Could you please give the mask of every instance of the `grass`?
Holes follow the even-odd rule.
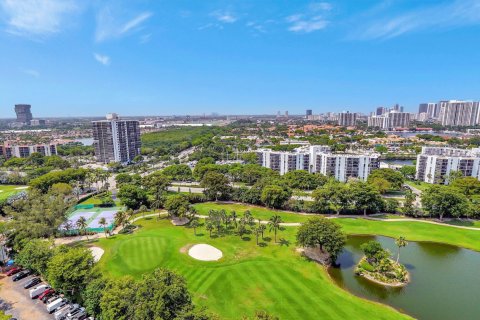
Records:
[[[232,211],[236,211],[238,217],[239,216],[243,215],[246,210],[249,210],[255,219],[268,220],[270,219],[270,217],[276,214],[280,216],[283,222],[289,223],[296,222],[302,222],[306,221],[309,217],[308,215],[304,215],[293,213],[254,206],[234,203],[221,203],[208,202],[204,203],[201,203],[193,205],[200,215],[208,215],[209,210],[218,210],[225,209],[229,215]]]
[[[273,243],[273,235],[267,232],[261,247],[257,246],[253,235],[247,235],[242,239],[235,235],[228,235],[217,238],[211,238],[203,227],[198,228],[196,237],[192,229],[185,227],[175,227],[167,220],[147,219],[139,220],[140,229],[131,235],[119,235],[106,239],[101,239],[96,243],[106,250],[98,266],[112,276],[130,275],[137,278],[142,274],[158,267],[164,267],[174,270],[185,277],[194,301],[198,305],[207,307],[224,319],[241,319],[244,315],[251,316],[257,310],[265,310],[284,319],[406,319],[407,317],[388,307],[358,298],[339,288],[330,280],[325,269],[317,264],[302,257],[295,249],[295,236],[296,228],[286,228],[278,234],[283,240],[283,245]],[[193,259],[180,250],[186,246],[197,243],[205,243],[213,245],[223,252],[224,256],[219,262],[202,262]]]
[[[24,189],[18,189],[23,187],[25,186],[13,185],[0,185],[0,201],[7,199],[11,196],[12,196],[20,192],[26,190]]]
[[[478,228],[480,228],[480,221],[472,220],[459,219],[456,219],[452,220],[443,222],[450,225],[462,226]]]
[[[421,191],[423,191],[432,186],[433,185],[422,181],[414,181],[406,180],[405,183]]]

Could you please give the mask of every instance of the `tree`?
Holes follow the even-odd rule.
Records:
[[[399,205],[399,201],[395,199],[389,198],[388,197],[385,201],[385,211],[388,212],[392,213],[396,213],[397,210]]]
[[[290,199],[292,193],[291,193],[290,189],[286,189],[276,185],[271,185],[264,187],[261,196],[261,200],[267,207],[272,208],[282,208],[286,202]]]
[[[405,179],[403,175],[399,172],[395,170],[388,168],[380,168],[382,169],[377,169],[372,171],[368,176],[367,181],[370,182],[376,179],[377,178],[381,178],[387,180],[390,184],[391,189],[395,190],[399,190],[401,189]]]
[[[224,199],[228,198],[231,191],[231,186],[229,185],[229,181],[227,177],[223,174],[216,172],[207,172],[201,181],[201,187],[204,188],[204,193],[209,199],[213,199],[216,201],[220,198]]]
[[[376,265],[379,261],[383,260],[389,256],[388,251],[384,250],[380,243],[377,241],[370,241],[361,245],[361,249],[363,250],[368,262],[373,265]]]
[[[135,303],[132,304],[134,311],[133,315],[130,319],[134,320],[155,319],[173,320],[178,319],[183,312],[191,310],[193,306],[184,278],[171,271],[164,269],[156,269],[151,273],[143,275],[142,279],[135,285],[136,288],[134,298]]]
[[[144,190],[137,186],[128,184],[126,185],[122,185],[119,190],[117,195],[121,200],[124,205],[131,209],[136,210],[142,205],[146,205],[148,202],[147,194]]]
[[[249,164],[255,164],[258,162],[258,158],[256,153],[254,152],[246,152],[248,153],[243,153],[241,157],[244,162],[244,163]]]
[[[182,217],[186,217],[190,207],[190,204],[187,197],[185,195],[181,194],[174,194],[176,195],[171,195],[167,197],[167,199],[165,203],[165,208],[171,216],[182,218]]]
[[[107,228],[106,228],[108,224],[105,217],[101,217],[99,220],[99,225],[103,227],[104,231],[106,237],[108,237],[107,230]]]
[[[94,317],[99,319],[101,314],[100,301],[103,295],[103,291],[105,290],[106,284],[108,280],[101,277],[100,277],[89,280],[85,290],[82,290],[82,296],[83,304],[88,314]]]
[[[398,170],[405,178],[406,179],[411,180],[415,179],[416,173],[416,167],[414,166],[403,166]]]
[[[379,145],[375,146],[375,151],[381,154],[386,153],[388,152],[388,148],[383,145]]]
[[[414,202],[416,201],[416,195],[412,190],[408,189],[405,194],[405,199],[403,205],[403,210],[404,214],[409,215],[413,215],[415,212]]]
[[[124,228],[128,221],[126,212],[121,210],[115,214],[115,225],[118,226],[122,226],[122,228]]]
[[[475,177],[462,177],[455,179],[451,184],[451,186],[457,189],[463,194],[469,198],[473,195],[478,194],[480,193],[480,181]]]
[[[206,220],[205,226],[207,231],[209,231],[209,234],[211,238],[212,236],[212,232],[214,229],[214,225],[209,219],[207,222]]]
[[[324,186],[317,189],[312,193],[312,197],[314,198],[316,207],[320,210],[323,208],[327,208],[331,209],[336,212],[337,215],[339,215],[341,211],[346,209],[349,205],[350,199],[349,185],[345,184],[331,178]]]
[[[103,293],[100,299],[100,307],[102,319],[129,320],[133,319],[135,310],[132,306],[136,306],[135,299],[137,288],[135,281],[131,277],[116,278],[109,278],[103,291]],[[129,296],[129,300],[125,298]]]
[[[391,183],[387,180],[383,178],[379,177],[375,177],[375,178],[369,180],[368,182],[373,186],[382,194],[384,194],[391,189]]]
[[[177,164],[175,165],[171,165],[162,170],[162,173],[167,176],[171,177],[171,179],[178,181],[192,181],[193,179],[192,171],[188,165],[184,164]]]
[[[54,244],[52,240],[47,241],[40,239],[32,239],[26,243],[24,247],[19,251],[15,258],[16,262],[24,267],[29,269],[37,273],[41,274],[45,274],[47,268],[47,264],[50,260],[54,253],[53,248]]]
[[[196,229],[199,225],[199,223],[197,219],[193,219],[192,221],[191,219],[190,226],[191,227],[192,227],[194,231],[194,235],[196,236],[197,235],[196,233]]]
[[[298,244],[304,247],[314,248],[318,247],[320,251],[329,254],[333,263],[346,244],[346,235],[342,231],[340,225],[331,220],[321,217],[314,217],[309,219],[299,227],[296,237]]]
[[[351,196],[355,207],[363,211],[363,212],[366,217],[367,210],[376,211],[383,206],[382,198],[376,188],[369,184],[361,181],[356,181],[351,184]]]
[[[295,189],[308,190],[312,190],[319,187],[327,182],[327,178],[325,176],[317,174],[312,174],[306,171],[302,170],[293,170],[295,171],[290,171],[283,175],[284,180],[289,187]]]
[[[252,230],[256,237],[256,243],[258,247],[259,244],[259,236],[261,232],[259,228],[260,227],[255,226],[251,228],[253,229]]]
[[[78,293],[86,286],[90,277],[94,261],[92,254],[87,248],[79,247],[70,248],[70,247],[60,246],[56,251],[54,255],[48,263],[46,277],[51,286],[71,297],[75,296]]]
[[[263,224],[259,224],[258,227],[258,229],[262,237],[263,240],[264,237],[264,233],[266,229],[266,226]]]
[[[397,263],[399,262],[400,254],[400,248],[404,247],[408,245],[408,243],[405,238],[406,237],[401,236],[395,240],[395,244],[397,245],[398,249],[397,257],[396,261]]]
[[[67,183],[55,183],[57,184],[53,184],[50,190],[51,193],[54,194],[60,195],[64,197],[72,195],[73,191],[73,190],[72,186]]]
[[[277,241],[277,232],[280,227],[282,222],[282,218],[278,215],[275,215],[271,216],[268,223],[270,233],[273,229],[274,233],[274,238],[276,244]]]
[[[86,218],[84,216],[80,216],[76,223],[76,225],[80,231],[82,231],[83,234],[86,235],[88,241],[87,226],[88,226]]]
[[[438,216],[442,221],[444,216],[453,217],[469,216],[472,211],[471,205],[466,196],[458,191],[457,189],[448,186],[436,185],[432,185],[432,186],[423,191],[421,196],[421,200],[424,210],[432,216]]]

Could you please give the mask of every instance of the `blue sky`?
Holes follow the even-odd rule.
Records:
[[[419,103],[447,99],[480,99],[480,0],[422,1],[403,1],[337,0],[316,2],[299,0],[224,1],[140,0],[135,1],[55,0],[0,0],[0,117],[12,117],[14,103],[31,103],[35,116],[101,115],[115,111],[123,115],[198,114],[216,112],[222,114],[262,114],[288,110],[292,115],[312,108],[315,113],[346,110],[368,112],[379,106],[388,106],[398,103],[415,112]]]

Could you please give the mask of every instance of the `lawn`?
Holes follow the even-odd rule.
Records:
[[[0,185],[0,201],[6,199],[15,194],[25,190],[26,189],[25,186],[13,185]]]
[[[305,215],[283,211],[270,209],[262,207],[241,204],[233,203],[221,203],[208,202],[204,203],[199,203],[194,205],[195,208],[200,215],[208,215],[209,210],[218,210],[225,209],[229,215],[231,211],[235,211],[238,217],[239,216],[243,215],[246,210],[249,210],[255,219],[268,220],[272,216],[276,214],[281,216],[283,222],[291,223],[294,222],[302,222],[306,221],[309,217],[309,215]]]
[[[325,269],[317,264],[302,257],[295,249],[295,236],[296,228],[286,228],[278,234],[283,240],[283,245],[273,243],[273,234],[267,233],[261,247],[257,246],[253,235],[247,235],[243,240],[234,234],[211,239],[203,227],[198,228],[196,237],[192,229],[185,227],[175,227],[167,220],[147,219],[139,220],[141,228],[132,235],[116,235],[110,238],[98,240],[97,244],[106,250],[98,266],[112,276],[131,275],[137,278],[157,267],[166,267],[177,272],[185,277],[196,304],[207,307],[225,319],[240,319],[245,315],[252,316],[256,310],[266,310],[283,319],[404,319],[409,318],[388,307],[358,298],[339,288],[330,280]],[[203,262],[195,260],[186,254],[181,252],[181,248],[195,243],[205,243],[213,245],[223,252],[223,258],[217,262]]]
[[[429,187],[430,187],[433,185],[422,181],[414,181],[406,180],[405,183],[421,191],[423,191]]]

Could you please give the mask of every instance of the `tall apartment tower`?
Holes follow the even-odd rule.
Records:
[[[134,120],[120,120],[116,114],[107,114],[107,120],[94,121],[92,122],[93,130],[93,135],[95,151],[95,156],[99,162],[107,163],[114,162],[127,163],[133,160],[135,156],[140,155],[141,144],[140,135],[139,122]]]
[[[340,113],[339,112],[338,125],[346,127],[351,126],[355,126],[357,118],[357,114],[355,113],[351,113],[347,111],[348,112],[344,112]]]
[[[312,110],[311,109],[307,109],[306,111],[306,115],[307,117],[312,115]]]
[[[439,118],[440,123],[444,126],[473,126],[479,123],[479,102],[467,101],[461,101],[452,100],[448,101],[443,101],[439,102],[440,107]]]
[[[28,124],[30,124],[30,121],[33,119],[31,111],[31,105],[25,104],[16,104],[15,106],[15,110],[17,118],[17,122]]]

